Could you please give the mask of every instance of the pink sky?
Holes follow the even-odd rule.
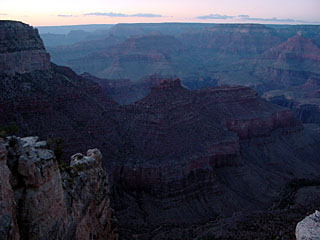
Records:
[[[164,0],[160,1],[146,0],[119,0],[115,1],[99,0],[57,0],[53,1],[35,0],[1,0],[0,19],[9,19],[22,21],[35,26],[62,25],[91,24],[104,23],[161,22],[229,22],[231,23],[246,22],[296,24],[309,23],[320,24],[320,0],[211,0]]]

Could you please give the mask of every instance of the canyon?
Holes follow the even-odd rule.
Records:
[[[57,46],[48,46],[53,62],[71,67],[78,73],[86,72],[99,78],[99,83],[122,82],[121,86],[109,89],[108,94],[121,104],[130,104],[147,95],[151,88],[148,80],[156,74],[159,78],[172,77],[177,77],[181,79],[183,85],[191,89],[198,89],[204,87],[227,85],[242,85],[251,87],[269,100],[281,97],[286,101],[272,101],[282,106],[289,107],[295,112],[295,116],[305,123],[319,123],[319,109],[318,96],[319,86],[315,83],[319,78],[320,60],[319,62],[320,30],[319,25],[273,25],[251,24],[189,24],[185,23],[167,24],[118,24],[111,27],[100,39],[80,41],[73,45]],[[298,94],[303,87],[304,94]]]
[[[17,62],[5,61],[7,65],[0,65],[0,161],[1,175],[0,198],[2,209],[0,234],[2,239],[79,239],[83,236],[87,239],[193,239],[236,239],[251,238],[267,239],[279,237],[290,240],[294,236],[296,224],[319,206],[320,132],[315,110],[306,103],[295,102],[297,98],[288,99],[276,93],[296,90],[303,101],[309,101],[308,95],[317,98],[317,44],[301,35],[307,35],[315,29],[291,36],[293,30],[289,28],[288,39],[273,36],[280,30],[258,25],[230,26],[183,25],[175,36],[156,33],[157,24],[150,31],[151,36],[116,36],[126,39],[108,52],[99,52],[103,63],[109,59],[117,64],[104,73],[117,75],[118,68],[123,68],[118,80],[89,72],[78,74],[70,68],[52,63],[37,30],[28,25],[13,21],[0,21],[1,45],[6,60],[18,55]],[[238,72],[237,84],[225,85],[234,73],[221,76],[222,70],[217,69],[213,75],[201,75],[203,86],[193,78],[192,82],[172,76],[172,64],[185,53],[185,45],[181,43],[180,33],[193,44],[200,35],[205,43],[194,51],[207,52],[208,56],[231,54],[236,60],[244,52],[251,56],[260,54],[250,76],[260,76],[255,88],[248,84],[242,84],[247,75]],[[288,63],[290,73],[283,74],[282,81],[265,78],[261,71],[271,64],[279,69]],[[292,52],[296,52],[295,58],[313,68],[294,74],[295,64],[291,62]],[[110,27],[114,34],[132,27],[130,25]],[[250,38],[249,43],[236,50],[235,38],[241,42]],[[269,45],[255,48],[254,44],[266,38]],[[127,74],[137,74],[142,79],[127,79]],[[100,66],[97,57],[90,60],[93,65]],[[10,45],[11,38],[22,44]],[[87,155],[72,154],[88,150]],[[229,44],[218,44],[223,38]],[[282,74],[284,69],[270,73]],[[275,87],[282,84],[283,88],[276,91]],[[41,53],[36,60],[33,52]],[[210,83],[215,86],[202,88]],[[176,29],[177,24],[167,30]],[[140,66],[147,68],[140,72]],[[143,23],[138,29],[144,29]],[[299,105],[305,112],[299,111]]]
[[[281,191],[287,183],[304,177],[307,172],[308,178],[316,178],[319,155],[317,150],[319,142],[314,126],[304,127],[289,110],[272,104],[260,98],[256,92],[247,87],[216,87],[191,91],[181,86],[179,79],[161,80],[159,85],[152,87],[149,95],[133,104],[126,106],[133,117],[126,129],[128,136],[132,141],[131,152],[125,164],[117,164],[112,173],[115,183],[113,188],[114,206],[124,239],[129,239],[134,236],[156,239],[171,239],[176,234],[181,234],[187,239],[192,239],[198,234],[193,232],[195,228],[202,228],[203,224],[229,218],[235,213],[241,215],[270,207],[280,196]],[[189,229],[193,233],[187,238],[183,234]],[[157,231],[158,228],[166,228],[165,232]],[[192,230],[185,226],[195,226]]]

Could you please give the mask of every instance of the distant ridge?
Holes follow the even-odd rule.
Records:
[[[45,34],[49,33],[54,34],[67,34],[71,32],[69,31],[76,30],[80,30],[88,32],[93,32],[97,30],[106,30],[115,25],[113,24],[92,24],[84,25],[86,24],[82,25],[72,25],[52,26],[37,26],[37,30],[38,29],[40,34]]]

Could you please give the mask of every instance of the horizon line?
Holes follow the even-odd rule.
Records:
[[[128,24],[168,24],[166,23],[175,24],[214,24],[221,25],[228,24],[232,25],[243,24],[248,24],[267,25],[286,25],[290,26],[297,25],[319,25],[320,27],[320,23],[311,23],[313,22],[307,23],[269,23],[249,22],[237,22],[239,23],[231,22],[222,23],[210,22],[186,22],[180,21],[182,22],[176,21],[177,22],[173,21],[174,22],[156,22],[158,23],[152,22],[138,22],[132,23],[128,22],[120,23],[98,23],[80,24],[60,25],[34,25],[34,27],[59,27],[78,26],[98,25],[109,25]],[[6,20],[0,20],[1,21],[8,21]],[[11,21],[16,21],[14,20],[8,20]],[[17,22],[21,22],[23,21],[19,21]]]

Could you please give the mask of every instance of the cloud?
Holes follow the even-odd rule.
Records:
[[[56,16],[61,17],[74,17],[74,15],[69,14],[71,15],[67,14],[60,14]]]
[[[134,14],[129,16],[136,17],[143,17],[147,18],[160,17],[165,17],[162,15],[156,14],[144,13],[146,14],[141,13],[137,13],[139,14]]]
[[[239,15],[238,17],[242,20],[254,21],[271,22],[296,22],[296,20],[292,19],[280,19],[273,17],[275,18],[252,18],[248,15]]]
[[[97,12],[93,13],[87,13],[83,15],[94,16],[101,16],[116,17],[128,17],[128,15],[121,13],[115,13],[111,12],[107,13],[100,12]]]
[[[148,18],[161,17],[165,17],[162,15],[158,14],[146,13],[128,14],[121,13],[107,12],[96,12],[92,13],[87,13],[83,15],[90,16],[99,16],[116,17],[137,17]]]
[[[230,16],[217,14],[209,14],[211,15],[207,15],[195,17],[198,19],[230,19],[234,18],[234,16]]]
[[[249,18],[249,15],[238,15],[239,18]]]
[[[282,23],[287,23],[314,24],[319,24],[319,22],[315,21],[310,21],[298,20],[289,18],[283,19],[274,17],[272,18],[258,18],[250,17],[250,16],[246,14],[242,14],[237,16],[232,16],[216,14],[211,14],[207,15],[195,17],[196,19],[200,19],[204,20],[209,19],[218,19],[223,20],[232,19],[238,22],[241,21],[245,21],[252,22],[256,21],[269,23],[273,23],[277,22]]]

